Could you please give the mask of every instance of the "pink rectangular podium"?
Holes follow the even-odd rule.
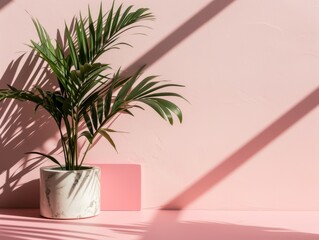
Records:
[[[134,164],[93,164],[101,168],[101,211],[109,210],[132,211],[137,211],[141,210],[141,169],[140,165]]]

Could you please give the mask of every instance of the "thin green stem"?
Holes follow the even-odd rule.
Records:
[[[63,134],[60,126],[58,126],[58,127],[60,134],[62,146],[63,151],[65,158],[67,155],[67,149]],[[65,162],[67,166],[67,159],[65,159]]]
[[[72,143],[72,133],[70,124],[68,118],[68,116],[64,116],[64,118],[63,119],[66,126],[66,128],[68,139],[66,146],[65,158],[66,168],[68,171],[70,168],[71,165],[72,167],[72,159],[71,155]]]
[[[74,154],[76,166],[77,170],[80,166],[81,167],[82,164],[79,165],[78,162],[78,131],[79,119],[78,121],[79,116],[78,111],[78,107],[76,107],[76,110],[74,122],[75,125],[74,126],[75,131],[74,134]]]
[[[87,154],[88,150],[89,150],[91,145],[93,144],[89,143],[82,157],[80,164],[81,167],[82,165],[82,164]],[[92,141],[93,143],[93,140]]]

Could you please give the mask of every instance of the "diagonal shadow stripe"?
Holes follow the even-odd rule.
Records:
[[[216,167],[211,170],[205,175],[198,180],[189,187],[163,206],[161,210],[182,210],[220,182],[227,177],[239,167],[246,162],[253,156],[264,148],[288,129],[317,107],[319,104],[319,87],[307,96],[261,132],[256,136],[224,160]],[[160,210],[159,210],[150,224],[147,232],[142,236],[141,240],[154,240],[154,234],[158,233],[158,229],[161,223],[167,221]],[[176,211],[165,225],[170,226],[177,223],[178,218],[180,214],[180,211]],[[162,229],[164,232],[166,229]]]
[[[216,0],[212,1],[203,8],[192,17],[180,26],[170,34],[162,40],[149,51],[143,55],[128,67],[123,72],[128,75],[133,72],[147,63],[146,68],[147,68],[153,64],[175,47],[193,33],[217,15],[228,6],[236,0]]]
[[[287,130],[309,113],[319,105],[319,88],[317,88],[283,115],[244,145],[224,160],[216,167],[211,170],[185,190],[178,195],[173,199],[164,205],[161,209],[170,210],[178,210],[186,207],[209,190],[218,184],[224,179],[254,156],[256,154],[263,149]]]
[[[4,7],[11,2],[13,1],[11,0],[0,0],[0,10]]]

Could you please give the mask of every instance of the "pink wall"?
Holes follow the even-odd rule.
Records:
[[[142,208],[157,208],[163,206],[170,208],[258,210],[319,210],[319,153],[318,149],[319,137],[319,114],[317,106],[319,102],[319,18],[317,1],[285,0],[274,1],[264,0],[222,0],[134,1],[130,0],[123,3],[151,8],[158,20],[151,23],[153,30],[147,30],[148,37],[132,36],[133,49],[126,48],[108,55],[104,59],[125,68],[143,63],[150,63],[146,74],[160,74],[163,79],[170,79],[187,86],[181,92],[191,103],[180,101],[185,117],[184,124],[171,127],[152,112],[136,112],[136,118],[121,117],[113,127],[131,133],[114,135],[117,144],[119,155],[102,139],[87,157],[94,163],[133,163],[142,165]],[[38,177],[37,162],[23,152],[37,150],[48,152],[54,150],[56,133],[52,125],[41,112],[37,114],[36,123],[32,123],[34,115],[31,105],[14,103],[0,107],[1,175],[0,205],[7,201],[18,206],[27,206],[18,196],[35,192],[33,180]],[[36,36],[29,14],[38,18],[54,36],[57,27],[62,28],[65,19],[69,21],[78,10],[85,11],[89,2],[92,10],[99,8],[99,1],[65,1],[62,5],[59,1],[13,0],[0,5],[0,67],[0,88],[13,81],[19,86],[24,86],[26,80],[30,80],[36,70],[30,71],[28,65],[34,65],[29,59],[25,65],[28,54],[18,63],[10,65],[12,60],[17,60],[28,48],[24,44]]]

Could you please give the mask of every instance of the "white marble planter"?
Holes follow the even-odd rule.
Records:
[[[91,217],[99,214],[100,208],[100,169],[97,167],[84,167],[87,169],[79,170],[70,170],[72,171],[60,170],[56,166],[52,167],[42,167],[40,170],[40,212],[42,216],[48,218],[67,219],[71,219]]]

